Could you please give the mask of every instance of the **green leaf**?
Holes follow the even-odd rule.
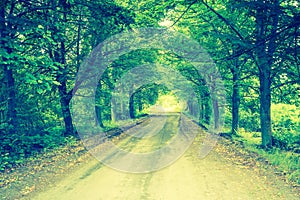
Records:
[[[52,83],[55,85],[60,86],[62,84],[59,82],[54,80]]]
[[[31,74],[30,73],[26,73],[25,80],[26,83],[31,84],[37,84],[37,82],[36,77],[35,77]]]
[[[38,27],[40,29],[44,29],[44,27],[43,26],[39,24]]]
[[[44,90],[40,88],[38,88],[37,91],[38,94],[43,94],[44,92]]]

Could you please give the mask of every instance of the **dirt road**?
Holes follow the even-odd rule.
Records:
[[[242,168],[229,162],[213,150],[210,154],[203,159],[199,159],[199,149],[205,133],[197,135],[193,142],[181,157],[172,164],[156,171],[145,173],[133,173],[123,172],[106,166],[102,164],[96,159],[92,159],[57,182],[41,192],[34,193],[24,199],[43,200],[101,200],[194,200],[219,200],[224,199],[233,200],[238,199],[245,200],[264,199],[268,200],[275,199],[282,199],[295,200],[299,198],[289,187],[279,180],[273,180],[266,176],[261,176],[256,170]],[[171,115],[164,118],[165,122],[163,127],[159,134],[154,134],[150,137],[133,137],[134,133],[125,136],[114,142],[117,146],[127,151],[136,152],[148,152],[160,148],[168,143],[174,136],[181,119],[179,115]],[[144,128],[148,130],[153,130],[153,127],[160,126],[163,119],[157,117],[149,122],[150,124],[143,124]],[[131,163],[129,166],[139,165],[139,163]],[[161,162],[160,158],[152,162]],[[138,134],[144,134],[138,130]]]

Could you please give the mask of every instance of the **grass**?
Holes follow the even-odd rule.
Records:
[[[297,184],[298,185],[300,185],[300,154],[291,151],[287,151],[277,148],[273,148],[269,150],[265,150],[261,148],[260,149],[261,140],[260,133],[254,132],[247,132],[242,129],[238,132],[238,136],[234,136],[233,140],[237,140],[243,142],[245,148],[248,150],[256,153],[264,158],[269,161],[270,164],[276,167],[276,168],[280,174],[285,176],[287,182],[293,182]]]

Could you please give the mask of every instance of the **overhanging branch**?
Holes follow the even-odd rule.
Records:
[[[196,0],[194,1],[193,1],[179,17],[180,18],[176,18],[178,19],[168,28],[171,28],[172,27],[180,21],[181,18],[182,20],[182,18],[189,10],[192,6],[193,5],[198,1]]]

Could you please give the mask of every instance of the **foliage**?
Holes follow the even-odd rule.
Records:
[[[73,145],[76,136],[71,117],[69,104],[73,93],[76,74],[82,62],[92,49],[109,37],[119,32],[142,27],[161,26],[181,32],[198,41],[208,51],[215,62],[224,80],[228,103],[226,122],[232,127],[231,132],[243,135],[244,132],[256,132],[247,139],[259,141],[266,147],[273,144],[278,148],[299,152],[300,145],[299,76],[299,5],[290,0],[242,1],[225,0],[207,1],[188,1],[180,0],[175,3],[169,0],[161,2],[154,1],[104,0],[87,1],[81,0],[56,0],[34,1],[12,0],[1,2],[0,7],[0,136],[1,170],[23,161],[27,157],[37,152],[55,148],[63,144]],[[169,66],[191,82],[196,94],[192,102],[185,102],[188,110],[201,112],[198,121],[202,124],[208,123],[213,116],[211,98],[205,81],[192,65],[172,52],[155,49],[144,49],[130,52],[111,63],[103,73],[96,92],[95,107],[99,125],[108,130],[115,127],[118,120],[130,120],[121,114],[128,108],[132,118],[143,116],[149,107],[157,103],[161,96],[175,93],[158,84],[149,84],[139,88],[130,96],[130,92],[117,94],[120,99],[128,98],[132,101],[127,105],[121,105],[116,110],[112,109],[111,100],[115,87],[124,75],[135,67],[155,63]],[[200,108],[193,109],[196,101],[200,104]],[[167,77],[171,80],[176,77]]]
[[[274,145],[280,148],[287,150],[292,150],[297,152],[300,153],[300,110],[295,105],[281,104],[273,104],[272,106],[273,110],[272,114],[272,118],[274,133],[273,137],[274,135],[273,141],[274,139]]]
[[[272,149],[268,151],[261,150],[263,149],[249,148],[253,150],[252,151],[256,152],[266,158],[272,165],[276,166],[279,171],[282,175],[287,175],[287,181],[289,182],[291,181],[297,183],[299,186],[300,182],[299,175],[300,170],[299,165],[300,167],[300,155],[287,151],[282,151],[281,149],[275,148]]]
[[[253,131],[255,132],[260,130],[260,126],[259,115],[257,112],[251,112],[250,110],[244,111],[246,110],[241,110],[240,113],[241,116],[240,121],[240,127],[241,127],[248,131]]]
[[[63,134],[63,128],[54,128],[49,130],[49,132],[41,132],[40,134],[28,135],[14,135],[11,137],[6,136],[1,143],[1,147],[0,151],[1,157],[1,162],[0,169],[1,171],[11,167],[17,164],[22,164],[25,159],[37,153],[43,152],[43,151],[57,148],[64,144],[72,144],[72,138],[65,138]]]
[[[0,67],[0,91],[1,95],[0,102],[0,124],[1,138],[0,142],[1,170],[22,162],[26,158],[37,152],[55,148],[65,143],[72,145],[75,138],[74,129],[70,115],[70,109],[69,105],[77,70],[85,56],[90,52],[91,48],[112,34],[117,33],[128,28],[130,24],[134,22],[132,12],[118,5],[113,0],[88,2],[79,0],[71,1],[66,0],[58,1],[28,1],[13,0],[0,3]]]
[[[240,129],[239,134],[238,136],[234,136],[233,139],[242,143],[244,148],[252,152],[254,152],[266,159],[266,162],[272,165],[277,169],[277,173],[281,175],[286,177],[288,183],[289,182],[293,182],[299,185],[300,183],[299,175],[300,169],[300,156],[299,152],[287,151],[277,147],[274,147],[270,149],[266,150],[261,148],[260,144],[261,142],[261,138],[257,136],[258,132],[250,132],[243,130],[245,129]]]

